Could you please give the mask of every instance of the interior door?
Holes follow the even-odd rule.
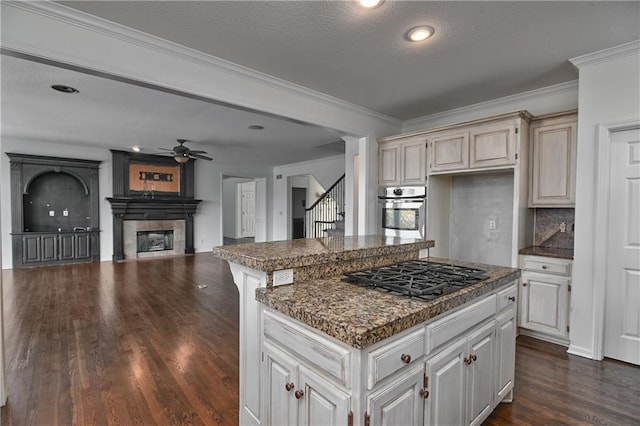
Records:
[[[255,231],[254,227],[255,221],[255,182],[246,182],[242,184],[242,207],[241,213],[242,221],[242,237],[255,237]]]
[[[604,356],[640,365],[640,149],[640,129],[612,133],[609,190],[610,194],[608,226],[606,295],[605,299]]]

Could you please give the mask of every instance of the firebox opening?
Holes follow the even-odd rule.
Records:
[[[173,230],[166,230],[162,231],[137,231],[137,252],[139,253],[169,250],[173,250]]]

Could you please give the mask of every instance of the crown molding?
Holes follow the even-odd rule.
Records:
[[[549,86],[499,98],[450,110],[437,113],[408,120],[403,123],[403,129],[412,129],[418,127],[423,123],[432,122],[443,122],[450,118],[456,119],[462,115],[479,114],[478,117],[484,117],[483,113],[487,110],[503,109],[505,111],[512,111],[522,109],[521,105],[526,102],[550,95],[557,95],[565,92],[569,94],[573,92],[577,92],[578,84],[578,80],[566,82]]]
[[[216,71],[235,75],[239,74],[246,78],[256,80],[263,84],[267,85],[299,95],[306,96],[324,104],[352,111],[384,122],[398,127],[402,126],[402,121],[369,109],[273,76],[263,73],[170,41],[77,10],[51,1],[35,2],[3,1],[2,7],[12,7],[36,14],[128,43],[209,68]],[[2,42],[2,47],[14,48],[5,36]]]
[[[578,69],[580,69],[584,67],[606,62],[632,55],[640,53],[640,40],[635,40],[633,41],[616,46],[576,57],[568,60]]]

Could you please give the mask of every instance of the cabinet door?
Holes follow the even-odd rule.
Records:
[[[401,153],[401,185],[424,185],[426,181],[426,143],[424,139],[411,142],[405,142],[400,145]]]
[[[28,263],[41,262],[41,257],[40,240],[41,236],[39,235],[24,235],[22,243],[23,249],[23,263],[27,264]]]
[[[501,123],[492,125],[474,128],[470,131],[469,168],[475,168],[492,167],[515,164],[515,137],[516,125],[513,123]]]
[[[515,307],[505,312],[497,318],[496,352],[495,380],[496,378],[495,389],[495,404],[503,401],[510,402],[512,398],[510,394],[513,388],[514,379],[516,326],[515,321]]]
[[[379,146],[378,159],[379,157],[379,186],[399,186],[401,181],[400,168],[400,160],[401,158],[400,143],[386,143]]]
[[[469,134],[466,130],[462,132],[447,132],[431,135],[428,139],[430,172],[435,172],[465,169],[469,167]]]
[[[58,235],[42,235],[41,240],[41,261],[54,261],[58,260]]]
[[[493,383],[495,360],[494,354],[495,348],[495,323],[492,321],[481,328],[469,336],[469,344],[467,356],[467,380],[466,384],[467,398],[467,424],[474,425],[479,425],[491,412],[493,407],[494,389]]]
[[[569,278],[536,273],[523,273],[521,285],[521,300],[520,327],[564,338],[568,337],[567,327]]]
[[[91,257],[91,234],[87,234],[81,233],[83,234],[76,234],[75,243],[75,255],[77,259],[83,259]]]
[[[532,128],[532,164],[529,207],[549,206],[562,207],[575,207],[576,146],[577,140],[577,121],[550,125],[537,125]]]
[[[463,338],[452,344],[444,350],[427,360],[425,371],[427,377],[429,396],[425,401],[425,425],[461,425],[465,423],[465,406],[466,400],[465,383],[466,365],[464,361],[467,345],[467,339]]]
[[[347,424],[350,408],[350,398],[349,394],[339,388],[303,366],[299,366],[299,390],[303,392],[299,399],[299,424],[305,426],[319,425],[328,426],[342,425]]]
[[[297,388],[296,366],[294,361],[287,357],[281,354],[277,354],[270,350],[265,351],[266,372],[267,376],[265,377],[266,385],[266,424],[271,425],[280,425],[284,426],[297,424],[297,401],[295,397],[295,392]]]
[[[390,384],[372,394],[368,399],[367,407],[367,411],[370,415],[370,421],[372,425],[379,426],[406,425],[419,425],[423,424],[424,409],[424,400],[422,392],[425,379],[424,370],[422,363],[418,367],[401,375]]]
[[[75,234],[59,234],[60,248],[60,260],[69,260],[75,258]]]

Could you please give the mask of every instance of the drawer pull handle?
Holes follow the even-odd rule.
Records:
[[[288,391],[288,392],[295,388],[294,383],[287,383],[285,386],[286,391]]]
[[[427,399],[429,396],[429,391],[425,389],[421,389],[419,393],[422,398],[423,396],[423,399]]]
[[[296,399],[300,399],[304,396],[304,392],[301,390],[297,390],[294,394],[296,398]]]
[[[511,296],[507,298],[509,299],[507,300],[514,302],[515,302],[516,299],[515,296]]]
[[[546,270],[547,269],[547,265],[542,265],[542,269]]]
[[[402,361],[407,364],[409,364],[411,361],[411,356],[407,354],[402,354],[401,357],[401,361]]]

